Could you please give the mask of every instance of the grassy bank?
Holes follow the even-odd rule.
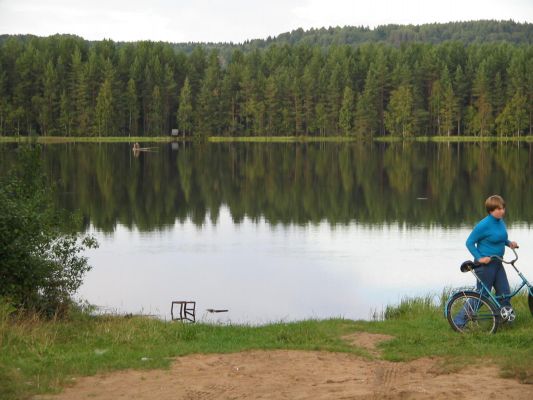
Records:
[[[51,136],[43,137],[39,136],[31,137],[22,136],[18,137],[12,136],[0,136],[0,143],[12,143],[36,141],[38,143],[50,144],[57,143],[113,143],[156,142],[189,141],[200,140],[200,138],[188,137],[184,138],[182,137],[174,138],[169,136],[159,137],[57,137]],[[336,136],[332,137],[318,136],[247,136],[241,137],[219,136],[206,137],[207,141],[213,143],[232,143],[236,142],[255,143],[292,143],[315,142],[352,142],[362,140],[352,136]]]
[[[365,350],[354,347],[343,340],[342,336],[359,330],[392,335],[394,339],[381,345],[383,359],[395,361],[405,361],[422,357],[442,357],[444,369],[458,370],[465,364],[490,362],[500,366],[504,376],[516,378],[523,382],[533,383],[533,320],[527,307],[527,298],[523,296],[513,302],[519,316],[513,327],[504,327],[496,335],[467,336],[454,333],[443,318],[441,305],[435,305],[431,297],[406,300],[393,307],[387,307],[383,314],[385,320],[369,321],[354,321],[341,319],[313,320],[290,323],[275,323],[264,326],[218,326],[198,323],[194,324],[170,323],[143,317],[128,318],[113,316],[93,317],[80,312],[67,321],[47,321],[36,318],[10,316],[4,304],[0,309],[0,399],[25,399],[33,394],[58,391],[62,386],[71,382],[74,377],[129,368],[143,369],[168,367],[173,357],[194,353],[222,353],[256,349],[285,349],[318,350],[354,353],[366,357],[371,357]]]
[[[49,136],[45,137],[7,136],[0,136],[0,143],[9,143],[28,142],[35,141],[39,143],[49,144],[56,143],[114,143],[155,142],[190,141],[195,139],[190,137],[184,138],[174,138],[169,136],[159,137],[59,137]],[[363,142],[366,140],[355,136],[245,136],[241,137],[219,136],[210,136],[206,140],[211,143],[310,143],[317,142],[321,143],[330,142],[334,143]],[[384,136],[382,137],[374,137],[372,141],[389,143],[398,142],[426,142],[463,143],[496,142],[506,143],[509,142],[533,142],[533,136],[509,137],[504,137],[486,136],[482,137],[476,136],[440,136],[412,137],[404,138],[393,136]]]
[[[169,142],[177,140],[184,140],[181,138],[177,139],[169,136],[161,137],[70,137],[48,136],[0,136],[0,143],[23,143],[34,142],[46,144],[61,143],[113,143],[158,142]]]
[[[375,137],[373,141],[380,142],[422,142],[467,143],[494,142],[506,143],[509,142],[533,142],[533,136],[510,137],[494,136],[432,136],[410,137],[404,138],[392,136]]]
[[[332,142],[336,143],[351,142],[363,141],[363,139],[353,136],[264,136],[242,137],[237,137],[213,136],[208,138],[208,141],[216,143],[225,142],[241,142],[264,143],[300,143],[323,142]]]

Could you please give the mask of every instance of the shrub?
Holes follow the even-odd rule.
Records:
[[[57,209],[52,201],[54,189],[48,182],[42,171],[40,157],[40,147],[22,147],[18,149],[18,162],[6,175],[0,178],[0,296],[8,299],[16,308],[42,312],[48,315],[64,313],[68,309],[71,297],[81,284],[83,276],[90,268],[85,257],[80,254],[86,249],[96,247],[97,243],[93,237],[80,235],[76,230],[78,224],[75,214]]]

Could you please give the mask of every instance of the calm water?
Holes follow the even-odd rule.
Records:
[[[533,147],[529,144],[395,144],[156,144],[154,151],[134,156],[128,144],[68,144],[44,146],[43,157],[46,170],[59,187],[57,204],[83,213],[86,230],[96,234],[101,247],[87,253],[93,267],[78,295],[92,303],[118,312],[143,312],[169,318],[171,300],[197,300],[197,317],[207,320],[258,323],[316,317],[367,318],[403,297],[441,292],[444,287],[472,284],[472,277],[459,273],[458,264],[469,256],[463,244],[473,224],[484,216],[482,202],[487,195],[500,192],[509,203],[507,221],[510,238],[521,243],[519,266],[533,278],[533,234],[529,226],[533,219]],[[1,145],[0,168],[5,169],[15,161],[14,145]],[[206,314],[208,308],[230,309],[226,314]]]

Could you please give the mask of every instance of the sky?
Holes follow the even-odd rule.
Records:
[[[238,0],[16,0],[0,0],[0,34],[30,34],[46,36],[58,33],[77,35],[89,40],[111,39],[115,41],[127,41],[148,40],[174,42],[231,42],[238,43],[251,39],[262,39],[299,28],[305,29],[336,26],[367,26],[372,28],[383,24],[415,24],[486,19],[511,20],[518,22],[533,22],[533,0],[330,0],[270,0],[264,1]]]

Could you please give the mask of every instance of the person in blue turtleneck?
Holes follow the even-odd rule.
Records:
[[[490,290],[494,287],[497,295],[510,294],[510,289],[506,273],[501,261],[491,259],[491,256],[495,255],[503,257],[506,245],[513,249],[518,247],[517,242],[509,241],[505,224],[503,220],[505,213],[505,201],[500,195],[492,195],[485,201],[485,205],[488,215],[476,225],[466,241],[466,246],[473,256],[476,263],[482,264],[482,267],[476,268],[476,273],[486,287]],[[458,325],[464,324],[464,314],[460,313],[455,318]],[[510,306],[510,302],[508,299],[501,302],[502,306]],[[482,289],[479,280],[476,287],[478,291]]]

